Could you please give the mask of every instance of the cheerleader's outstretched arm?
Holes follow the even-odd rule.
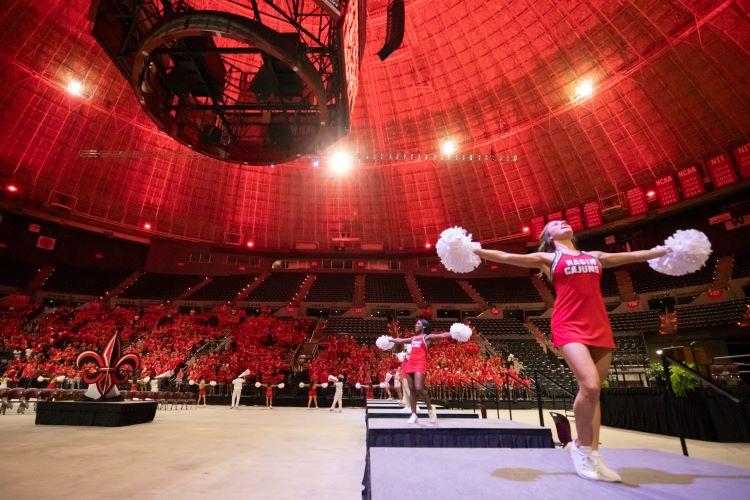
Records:
[[[645,262],[649,260],[663,256],[671,252],[670,247],[656,247],[649,250],[643,250],[627,252],[610,253],[598,251],[587,252],[591,255],[597,258],[602,264],[602,266],[610,268],[633,263]]]

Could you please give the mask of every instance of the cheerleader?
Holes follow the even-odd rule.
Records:
[[[402,402],[403,398],[401,379],[402,375],[402,369],[400,365],[396,370],[394,377],[393,375],[394,385],[394,389],[396,393],[398,402]]]
[[[266,388],[265,398],[266,402],[266,407],[270,409],[273,409],[273,384],[263,384]]]
[[[318,408],[317,393],[317,389],[318,385],[312,381],[308,384],[302,384],[302,387],[309,387],[308,394],[308,398],[307,407],[308,411],[311,408],[311,404],[314,404],[316,409]]]
[[[619,483],[621,479],[617,473],[606,466],[598,452],[600,421],[599,395],[603,379],[607,377],[615,345],[611,328],[600,290],[601,268],[642,262],[661,257],[671,252],[670,248],[660,247],[649,250],[618,253],[608,253],[597,251],[585,252],[578,250],[572,228],[564,221],[550,221],[541,233],[538,252],[523,255],[491,250],[474,249],[476,255],[490,261],[522,267],[540,269],[554,285],[556,295],[551,324],[553,345],[559,348],[578,382],[579,390],[574,403],[574,410],[577,435],[570,448],[577,475],[584,478]]]
[[[201,399],[203,399],[203,405],[205,408],[206,404],[206,386],[208,385],[205,380],[206,379],[201,379],[199,383],[199,387],[197,405],[201,405],[200,404]]]
[[[430,334],[430,322],[425,319],[419,319],[415,325],[415,335],[409,338],[398,339],[394,338],[390,339],[393,344],[400,345],[410,345],[411,349],[408,360],[403,364],[403,371],[407,376],[409,386],[411,415],[408,423],[417,423],[418,419],[417,412],[417,398],[421,397],[428,407],[429,421],[434,424],[437,420],[436,411],[432,405],[427,391],[424,386],[427,368],[427,352],[430,341],[451,337],[450,331],[440,334]]]

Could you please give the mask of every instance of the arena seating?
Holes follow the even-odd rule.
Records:
[[[188,300],[206,300],[215,301],[220,300],[225,301],[232,300],[239,292],[243,287],[252,282],[257,275],[234,275],[230,276],[218,276],[213,278],[211,282],[195,291],[185,298]]]
[[[654,332],[659,330],[660,312],[655,310],[643,311],[627,313],[610,313],[609,318],[613,331],[648,332]],[[550,335],[550,318],[531,318],[531,322],[547,334]]]
[[[3,285],[18,288],[24,288],[38,270],[39,266],[31,264],[3,259],[0,259],[0,285]]]
[[[454,279],[420,276],[415,276],[416,283],[424,298],[429,303],[473,303],[473,301]]]
[[[299,290],[307,275],[303,273],[292,272],[294,273],[273,273],[251,292],[245,300],[254,301],[287,302],[291,301],[297,291]]]
[[[367,274],[365,278],[365,298],[366,302],[376,303],[409,303],[413,302],[411,295],[403,275],[379,274]]]
[[[355,274],[350,274],[318,274],[310,289],[305,300],[308,302],[350,302],[353,300],[355,283]]]
[[[732,277],[733,279],[744,278],[750,276],[750,251],[744,251],[742,252],[737,252],[734,256],[734,260]]]
[[[388,321],[384,318],[356,318],[340,317],[336,316],[328,319],[326,327],[326,333],[339,334],[349,334],[360,342],[371,341],[382,335],[388,334]]]
[[[614,337],[616,348],[613,354],[613,363],[617,363],[621,365],[637,365],[642,366],[648,363],[648,357],[645,344],[642,335],[619,335]]]
[[[554,380],[566,388],[571,388],[574,381],[571,371],[557,361],[554,356],[545,352],[536,340],[497,338],[488,338],[503,359],[507,359],[508,354],[512,353],[523,366],[522,374],[531,379],[535,370]],[[551,392],[560,392],[545,381],[540,379],[540,384]]]
[[[111,270],[107,271],[93,268],[81,268],[64,265],[56,265],[52,274],[45,283],[42,288],[45,290],[76,294],[100,296],[116,287],[121,282],[131,275],[133,271],[123,270]]]
[[[204,277],[200,276],[180,275],[153,273],[146,273],[140,277],[137,281],[129,286],[120,296],[121,298],[144,299],[152,299],[171,300],[184,292],[190,287],[195,285],[203,281]]]
[[[604,297],[608,297],[619,296],[619,290],[616,278],[616,270],[611,268],[605,268],[602,273],[601,286],[602,294]]]
[[[479,333],[487,337],[514,335],[530,335],[530,332],[525,328],[521,322],[513,318],[501,318],[493,319],[471,318],[468,323],[475,327]]]
[[[749,298],[726,301],[716,303],[696,306],[679,306],[675,308],[678,330],[735,326],[739,323],[750,301]]]
[[[474,278],[466,280],[479,294],[483,298],[490,303],[522,303],[541,302],[542,300],[529,277],[514,277],[510,278]]]
[[[706,265],[702,269],[697,272],[681,276],[671,276],[655,272],[647,264],[629,265],[627,269],[631,277],[635,292],[639,294],[702,285],[707,285],[712,282],[716,259],[710,259]]]

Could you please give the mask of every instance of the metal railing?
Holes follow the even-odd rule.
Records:
[[[682,450],[684,456],[688,456],[685,427],[675,405],[676,401],[676,396],[672,385],[670,373],[670,365],[678,366],[687,373],[697,378],[712,389],[717,393],[725,397],[736,404],[742,404],[741,400],[717,385],[708,378],[690,367],[662,352],[661,357],[667,389],[669,406],[670,405],[676,418],[677,424],[677,428]]]

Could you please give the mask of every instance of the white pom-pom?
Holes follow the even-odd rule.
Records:
[[[191,386],[195,384],[195,380],[191,379],[190,379],[188,383],[190,384],[188,385],[192,385]]]
[[[446,269],[453,272],[462,273],[470,272],[477,268],[481,262],[480,257],[475,254],[474,250],[482,248],[479,243],[471,241],[471,234],[467,234],[465,229],[458,227],[453,227],[443,231],[436,245],[437,253]]]
[[[469,340],[472,334],[472,330],[469,326],[462,323],[455,323],[451,325],[450,330],[451,337],[455,340],[461,342],[465,342]]]
[[[145,383],[148,384],[150,382],[151,378],[152,377],[148,376],[143,379],[144,384]]]
[[[211,385],[212,387],[217,385],[217,382],[215,381],[210,381],[209,383],[210,387]]]
[[[263,385],[259,382],[256,382],[255,385],[256,388],[259,388]]]
[[[382,382],[379,385],[379,386],[381,389],[385,389],[386,387],[386,383]]]
[[[673,276],[680,276],[697,271],[704,266],[712,251],[710,242],[703,232],[693,229],[679,230],[665,240],[665,245],[671,249],[671,253],[648,261],[651,268],[658,272]]]
[[[402,363],[405,361],[406,357],[406,352],[398,352],[396,356],[399,362]]]
[[[286,385],[282,382],[277,385],[278,389],[283,389],[285,386]]]
[[[358,382],[355,384],[355,388],[358,390],[360,390],[362,387],[361,383]]]
[[[304,388],[305,385],[304,382],[300,382],[299,384],[299,388]]]
[[[43,376],[39,376],[37,379],[38,382],[44,382],[45,380],[45,378]]]
[[[382,335],[376,339],[375,343],[378,348],[382,350],[389,350],[394,347],[394,343],[391,341],[392,337],[386,335]]]
[[[64,375],[59,375],[61,376],[57,376],[55,379],[56,382],[63,382],[66,378],[66,376]]]
[[[337,382],[338,379],[334,376],[333,375],[329,375],[328,377],[328,381],[331,382]]]

